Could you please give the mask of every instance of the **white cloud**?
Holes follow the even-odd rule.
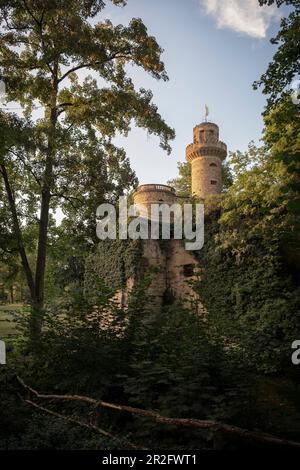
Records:
[[[272,21],[278,19],[280,15],[276,6],[268,6],[260,7],[257,0],[200,0],[205,9],[206,13],[213,17],[216,21],[218,28],[228,28],[240,33],[256,38],[265,38],[269,27]]]

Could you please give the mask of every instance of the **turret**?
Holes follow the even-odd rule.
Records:
[[[227,155],[227,145],[219,140],[219,128],[216,124],[209,122],[203,122],[195,127],[193,131],[193,143],[188,146],[186,150],[186,160],[192,165],[192,195],[204,200],[207,196],[221,194],[222,188],[222,163]]]

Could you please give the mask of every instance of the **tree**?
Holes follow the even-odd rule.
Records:
[[[176,191],[178,196],[187,197],[191,196],[192,191],[191,186],[191,165],[188,163],[183,162],[185,163],[178,162],[177,165],[179,175],[178,177],[168,181],[169,182],[166,183],[175,188]]]
[[[274,107],[265,117],[264,141],[270,150],[273,158],[283,163],[287,171],[287,175],[285,183],[281,190],[280,199],[286,199],[288,196],[289,201],[287,207],[291,215],[290,223],[289,238],[291,241],[291,234],[295,235],[293,250],[300,254],[299,247],[300,219],[300,119],[299,110],[289,98],[285,98]]]
[[[35,179],[32,181],[32,171],[24,159],[20,150],[22,147],[23,152],[32,152],[35,146],[29,137],[31,128],[20,119],[15,116],[1,112],[0,119],[2,133],[0,141],[0,172],[2,176],[0,188],[1,195],[0,212],[1,235],[0,240],[0,248],[3,257],[2,260],[9,264],[15,264],[15,256],[18,251],[20,257],[30,293],[33,298],[34,294],[34,284],[32,272],[28,256],[28,252],[34,245],[36,238],[36,232],[32,238],[31,227],[31,223],[35,222],[37,207],[37,196],[34,190]],[[11,157],[9,161],[4,159],[8,148],[10,151]],[[27,194],[26,200],[23,196]],[[13,180],[13,187],[10,181]]]
[[[241,360],[260,371],[271,372],[282,370],[290,364],[290,346],[294,338],[300,331],[299,315],[300,307],[300,294],[298,278],[300,265],[295,266],[295,251],[287,258],[287,245],[291,237],[291,215],[288,209],[291,194],[282,191],[292,177],[283,162],[273,157],[267,147],[257,148],[251,145],[246,153],[237,152],[230,157],[235,176],[234,184],[223,197],[221,218],[217,221],[207,219],[205,228],[206,241],[199,255],[203,274],[199,283],[199,293],[207,312],[208,325],[226,339],[228,346],[241,353]]]
[[[300,37],[299,33],[300,27],[300,7],[299,0],[259,0],[259,5],[270,5],[275,4],[279,7],[284,4],[293,8],[288,17],[282,19],[280,29],[276,37],[270,40],[272,44],[279,45],[278,49],[273,58],[273,60],[269,65],[267,70],[258,81],[254,83],[254,88],[263,87],[263,93],[269,95],[268,102],[268,108],[272,107],[287,93],[286,89],[290,86],[294,78],[298,78],[300,67]]]
[[[128,64],[137,65],[157,79],[167,80],[165,69],[160,57],[162,52],[154,37],[148,35],[146,27],[140,19],[133,19],[128,26],[114,25],[108,20],[95,23],[95,19],[102,11],[105,5],[104,0],[74,0],[67,2],[56,0],[49,3],[40,0],[0,1],[1,11],[0,73],[6,85],[7,101],[13,101],[22,105],[24,120],[21,125],[30,128],[33,147],[28,146],[26,141],[17,143],[23,151],[15,154],[15,144],[6,135],[2,144],[1,171],[13,221],[14,232],[31,296],[32,312],[32,334],[39,335],[44,304],[44,287],[50,210],[55,209],[61,200],[76,201],[78,177],[91,170],[91,155],[105,155],[119,164],[125,155],[112,145],[112,139],[118,132],[128,134],[131,122],[160,137],[160,144],[166,151],[170,151],[169,141],[175,134],[162,119],[152,101],[152,92],[144,89],[136,90],[127,70]],[[23,170],[34,179],[34,194],[39,200],[39,226],[35,270],[29,265],[22,233],[22,224],[19,219],[12,175],[17,172],[19,161],[23,161]],[[34,110],[39,107],[44,117],[35,118]],[[114,5],[126,5],[126,0],[111,0]],[[82,76],[88,70],[94,75]]]
[[[277,35],[271,42],[280,45],[267,69],[259,81],[254,83],[254,88],[263,87],[263,93],[268,94],[267,106],[264,114],[265,122],[264,139],[273,157],[283,162],[287,169],[289,175],[286,184],[281,190],[290,196],[288,207],[293,217],[290,229],[294,233],[300,226],[299,218],[300,214],[300,170],[299,166],[300,148],[300,117],[299,106],[292,102],[289,88],[295,78],[299,77],[300,65],[300,5],[299,0],[259,0],[260,5],[270,5],[275,4],[279,7],[284,4],[292,8],[287,18],[282,18],[281,27]]]

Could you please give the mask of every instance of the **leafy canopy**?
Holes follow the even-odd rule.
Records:
[[[156,79],[167,80],[167,75],[161,58],[162,50],[154,37],[149,35],[141,19],[134,18],[128,26],[114,25],[108,20],[100,19],[106,2],[77,0],[45,2],[38,0],[21,0],[17,1],[0,1],[0,74],[5,83],[7,102],[15,102],[22,107],[23,126],[29,129],[29,138],[23,131],[20,135],[21,141],[11,139],[11,132],[5,134],[1,145],[1,161],[3,177],[16,198],[10,202],[10,213],[15,212],[14,234],[19,240],[19,247],[25,245],[22,237],[23,219],[16,209],[19,199],[26,201],[33,198],[36,206],[40,210],[35,277],[30,270],[22,247],[22,261],[35,305],[40,309],[43,304],[44,279],[51,210],[61,206],[70,219],[75,219],[69,228],[74,231],[76,226],[80,232],[90,237],[94,230],[92,221],[97,205],[108,200],[113,200],[124,191],[132,188],[137,182],[124,151],[116,147],[112,140],[118,133],[127,134],[132,123],[159,137],[161,147],[170,153],[170,141],[174,136],[174,131],[164,122],[152,100],[152,92],[143,88],[136,90],[130,74],[130,66],[134,65],[142,68]],[[15,192],[14,183],[25,175],[29,185],[20,192]],[[7,124],[14,117],[6,113],[1,118]],[[126,1],[112,0],[112,4],[124,6]],[[18,135],[18,121],[13,127],[14,138]],[[34,142],[34,146],[28,146],[28,140]],[[16,216],[22,221],[18,226]]]
[[[292,9],[287,17],[282,18],[280,29],[276,36],[270,42],[278,47],[272,61],[269,65],[266,72],[261,76],[260,80],[254,83],[254,88],[263,87],[263,93],[269,96],[268,101],[268,109],[276,104],[287,92],[293,80],[299,77],[300,63],[300,37],[299,33],[300,27],[300,5],[299,0],[259,0],[259,5],[270,5],[275,4],[279,7],[285,4]]]

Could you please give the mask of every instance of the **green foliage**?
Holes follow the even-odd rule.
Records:
[[[292,80],[298,77],[299,73],[300,51],[300,39],[299,35],[300,23],[300,5],[298,0],[259,0],[260,5],[270,5],[276,3],[279,8],[284,3],[292,8],[288,17],[282,18],[280,29],[276,37],[271,40],[272,44],[278,45],[278,48],[273,58],[273,60],[269,65],[267,70],[262,76],[259,81],[254,83],[254,87],[256,90],[259,86],[263,86],[263,93],[269,96],[268,101],[268,109],[272,107],[287,94],[286,88],[291,86]]]
[[[13,341],[13,351],[9,350],[10,376],[1,375],[0,379],[7,384],[1,387],[2,397],[0,411],[1,423],[7,423],[4,436],[0,429],[0,446],[6,448],[106,449],[127,448],[126,439],[136,444],[150,448],[178,448],[187,449],[211,447],[215,433],[162,427],[146,419],[107,411],[101,413],[101,427],[122,439],[108,440],[57,419],[37,414],[20,401],[16,392],[23,393],[13,379],[16,372],[31,386],[46,393],[79,394],[117,403],[131,404],[146,409],[154,409],[166,416],[208,419],[215,419],[247,428],[260,428],[271,432],[268,422],[280,428],[281,416],[274,415],[274,410],[258,405],[255,387],[259,385],[248,364],[270,372],[270,362],[281,358],[283,337],[275,344],[280,327],[287,331],[291,325],[290,318],[286,314],[284,326],[276,311],[276,322],[268,316],[275,306],[280,307],[278,300],[271,305],[271,297],[266,290],[266,283],[273,296],[275,291],[274,271],[270,272],[271,264],[259,268],[250,263],[239,268],[228,255],[227,263],[215,246],[216,222],[211,221],[208,246],[204,260],[208,270],[201,287],[201,293],[206,302],[210,299],[211,312],[203,318],[174,305],[158,313],[152,307],[146,294],[147,282],[132,292],[126,312],[113,303],[110,292],[98,291],[97,309],[87,302],[80,291],[69,291],[60,302],[48,307],[37,354],[28,354],[26,328],[22,337]],[[48,403],[50,409],[86,421],[93,411],[82,405],[64,402],[60,404]],[[271,413],[266,424],[265,413]],[[248,301],[254,291],[255,299]],[[252,276],[255,266],[257,277]],[[262,278],[263,287],[258,286]],[[281,348],[277,357],[277,347]]]
[[[240,367],[235,363],[233,355],[226,355],[221,343],[217,343],[214,338],[208,336],[206,331],[205,324],[200,317],[183,309],[172,307],[147,319],[135,319],[135,329],[140,322],[141,326],[133,339],[133,354],[129,367],[129,374],[125,382],[125,390],[134,404],[151,409],[159,409],[162,414],[172,416],[232,420],[240,406],[247,406],[245,400],[250,397],[244,394],[245,390]]]
[[[0,432],[0,450],[30,450],[47,449],[51,450],[56,449],[81,450],[117,449],[127,448],[125,440],[107,438],[74,424],[66,422],[65,420],[47,415],[43,413],[38,413],[23,403],[17,393],[22,391],[18,389],[15,377],[16,369],[20,373],[24,372],[17,359],[14,365],[15,369],[9,369],[5,371],[1,367],[0,374],[0,419],[1,423]],[[68,408],[69,416],[78,416],[80,411],[78,407]],[[82,413],[84,419],[85,409]]]
[[[97,296],[102,295],[99,291],[99,286],[105,285],[108,290],[113,291],[126,287],[126,280],[130,277],[135,274],[138,264],[141,260],[143,249],[142,240],[129,240],[111,240],[99,241],[95,251],[88,256],[85,266],[85,294],[87,298],[96,300]]]
[[[232,155],[232,162],[236,176],[235,182],[223,199],[223,213],[218,223],[214,220],[206,222],[206,242],[200,254],[201,264],[205,269],[203,277],[199,285],[199,291],[204,301],[212,327],[217,329],[220,335],[225,337],[232,348],[237,348],[245,361],[260,371],[273,372],[282,370],[290,361],[291,342],[300,334],[299,311],[300,292],[297,271],[294,271],[285,256],[289,240],[290,216],[287,207],[290,195],[282,196],[281,189],[286,183],[288,174],[283,164],[270,156],[265,149],[260,149],[250,146],[249,151],[244,154],[239,153]]]
[[[188,163],[182,163],[178,162],[177,165],[178,171],[180,176],[176,178],[168,181],[167,184],[175,188],[177,195],[183,197],[190,197],[192,192],[191,185],[191,165]]]
[[[293,80],[299,77],[300,49],[299,31],[300,27],[300,5],[298,0],[259,0],[260,5],[270,5],[275,4],[279,7],[285,4],[290,7],[288,17],[281,19],[281,28],[277,35],[271,42],[279,46],[266,72],[259,81],[254,84],[254,88],[263,85],[263,92],[269,96],[265,114],[265,122],[264,139],[272,153],[273,157],[283,162],[288,172],[286,185],[282,189],[282,193],[289,193],[288,209],[293,217],[290,227],[291,231],[296,233],[293,250],[298,251],[297,256],[299,256],[300,210],[300,201],[299,197],[300,191],[299,169],[300,153],[300,123],[299,106],[292,102],[290,88]]]
[[[224,161],[222,165],[222,176],[223,190],[226,191],[232,186],[234,180],[234,176],[229,164],[228,161]]]
[[[52,306],[46,315],[38,354],[26,354],[26,338],[15,340],[13,352],[10,352],[10,364],[14,365],[14,372],[20,375],[34,387],[46,392],[83,394],[117,403],[131,403],[146,409],[155,409],[168,416],[210,418],[238,422],[243,411],[243,423],[252,423],[251,412],[254,403],[251,389],[246,382],[245,372],[238,363],[233,353],[225,351],[221,342],[205,332],[205,325],[199,317],[180,308],[171,308],[159,315],[149,308],[149,300],[145,294],[146,284],[132,293],[128,308],[125,313],[103,294],[98,300],[97,310],[88,305],[80,294],[66,297],[59,305]],[[82,433],[81,437],[74,426],[36,414],[17,399],[16,391],[22,392],[17,386],[12,376],[7,381],[8,390],[3,394],[3,401],[6,405],[1,417],[5,423],[14,408],[15,421],[8,426],[5,438],[0,435],[1,445],[11,448],[94,448],[104,446],[122,448],[122,441],[104,443],[103,439],[97,440],[90,434]],[[212,438],[212,433],[170,430],[163,439],[160,426],[153,428],[153,423],[141,418],[133,419],[129,416],[104,411],[101,415],[101,426],[118,436],[131,436],[134,442],[162,448],[181,446],[190,448],[209,445]],[[56,406],[49,404],[51,409],[86,420],[88,411],[86,406],[64,403]]]
[[[108,20],[93,24],[93,18],[104,9],[105,2],[99,1],[86,2],[75,0],[66,5],[62,2],[53,2],[49,5],[39,1],[28,2],[24,8],[23,2],[2,2],[2,13],[0,18],[3,28],[1,35],[1,73],[7,88],[7,99],[22,103],[28,116],[32,113],[35,101],[46,108],[55,105],[60,115],[65,113],[66,117],[57,130],[59,139],[64,140],[67,127],[71,124],[78,128],[82,126],[90,131],[97,129],[102,136],[114,136],[117,131],[128,133],[131,120],[135,119],[138,126],[147,127],[148,131],[162,137],[161,144],[164,148],[169,150],[168,141],[174,133],[162,120],[158,114],[157,109],[151,102],[151,92],[142,89],[138,92],[134,90],[133,81],[126,75],[125,68],[127,63],[135,64],[148,72],[157,79],[167,80],[166,72],[160,58],[162,51],[154,37],[148,35],[147,29],[140,19],[133,19],[128,26],[114,25]],[[111,88],[100,88],[91,76],[86,77],[81,85],[76,72],[87,69],[93,71],[106,82],[112,84]],[[49,114],[48,112],[44,125],[48,124]],[[112,2],[121,5],[127,2]],[[70,80],[71,84],[66,84],[66,79]],[[17,51],[16,44],[20,47]]]
[[[278,103],[269,113],[265,115],[265,122],[264,139],[273,157],[282,163],[286,169],[286,180],[284,185],[281,190],[280,200],[286,200],[288,197],[288,204],[287,208],[291,215],[290,229],[295,235],[294,251],[299,250],[300,218],[300,116],[299,109],[288,97]]]
[[[74,241],[79,239],[82,247],[88,238],[95,242],[95,213],[98,205],[108,201],[113,202],[122,194],[138,185],[124,150],[113,145],[112,140],[119,133],[127,135],[133,123],[159,138],[161,147],[170,153],[170,142],[174,137],[174,131],[165,123],[152,100],[152,92],[143,88],[136,89],[128,73],[128,64],[140,67],[156,79],[168,80],[161,57],[162,51],[155,38],[149,34],[141,19],[132,19],[128,26],[114,25],[108,20],[95,21],[95,16],[101,13],[107,2],[97,1],[44,2],[33,0],[0,2],[0,75],[6,86],[6,101],[18,103],[22,112],[21,118],[3,112],[0,117],[5,130],[0,139],[0,163],[5,189],[0,191],[9,202],[0,213],[0,226],[4,225],[9,213],[13,221],[12,237],[21,256],[35,318],[32,328],[34,337],[40,332],[45,293],[44,289],[47,259],[47,248],[51,238],[51,212],[60,207],[68,219],[63,226]],[[54,293],[53,278],[49,282],[47,295]],[[125,6],[127,1],[111,0],[114,5]],[[29,229],[32,251],[28,249],[26,240]],[[25,216],[26,210],[31,216],[29,228]],[[37,225],[36,212],[41,214]],[[31,254],[34,262],[28,262]]]
[[[219,420],[249,428],[270,431],[297,420],[299,401],[289,386],[284,383],[284,401],[266,375],[290,373],[291,344],[300,333],[300,304],[298,241],[299,206],[299,110],[285,97],[285,88],[295,76],[299,59],[299,10],[297,0],[276,0],[278,6],[284,3],[294,7],[289,17],[282,20],[281,30],[273,42],[279,42],[279,49],[261,81],[273,107],[265,115],[264,147],[258,149],[251,144],[247,152],[233,154],[223,170],[224,188],[221,218],[218,211],[206,216],[206,242],[199,254],[201,276],[195,287],[208,313],[200,317],[175,304],[158,312],[147,294],[148,278],[130,293],[128,307],[124,310],[112,299],[115,291],[125,287],[127,279],[143,267],[142,241],[108,241],[95,243],[95,207],[103,202],[115,202],[122,193],[136,186],[137,182],[124,151],[113,146],[111,141],[118,132],[128,134],[132,122],[160,138],[160,146],[170,152],[169,140],[175,135],[162,119],[152,101],[152,92],[136,88],[127,73],[128,64],[136,64],[158,79],[167,80],[159,46],[140,19],[133,19],[128,26],[115,26],[109,21],[93,21],[105,6],[105,1],[33,2],[1,1],[0,68],[7,85],[8,98],[17,101],[23,108],[23,118],[1,113],[0,164],[6,169],[12,188],[22,229],[22,237],[32,271],[38,237],[36,214],[43,196],[48,193],[50,209],[62,207],[66,218],[58,229],[52,218],[48,219],[48,266],[45,272],[47,302],[43,327],[33,350],[29,348],[29,314],[26,308],[19,318],[20,335],[8,339],[9,367],[0,369],[0,447],[12,449],[99,449],[127,448],[125,437],[130,435],[136,443],[151,448],[210,448],[216,437],[213,432],[185,431],[158,426],[146,419],[106,411],[101,413],[101,426],[122,439],[105,439],[61,420],[33,411],[20,400],[20,389],[15,380],[16,372],[32,386],[46,393],[75,393],[156,410],[166,416]],[[3,282],[16,281],[20,265],[16,260],[17,245],[4,183],[0,183],[0,253],[5,265],[0,267]],[[50,409],[87,421],[95,417],[94,411],[76,403],[49,403]],[[169,181],[181,196],[191,196],[191,173],[189,164],[179,164],[179,178]],[[34,119],[34,105],[42,106],[45,112],[41,119]],[[92,70],[93,76],[79,76],[79,70]],[[126,0],[111,0],[116,5],[126,5]],[[275,0],[260,0],[261,4],[274,4]]]

